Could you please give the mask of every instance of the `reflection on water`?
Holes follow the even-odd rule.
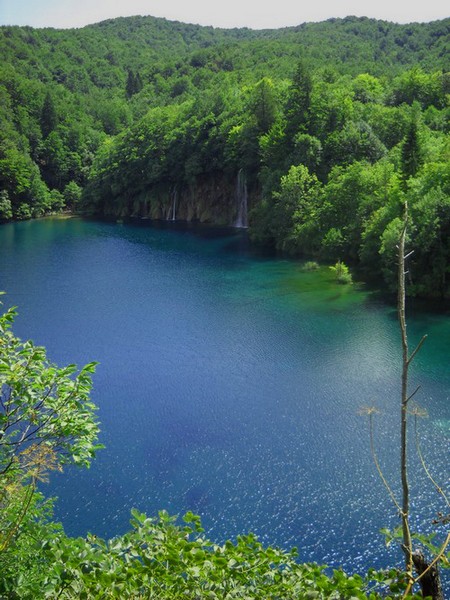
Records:
[[[85,534],[87,529],[105,537],[126,531],[132,506],[151,515],[164,508],[177,515],[191,509],[201,515],[209,536],[219,541],[252,530],[266,543],[299,548],[301,558],[353,570],[400,560],[399,554],[388,555],[378,529],[399,523],[376,473],[369,452],[367,421],[357,414],[362,405],[377,405],[381,412],[376,421],[379,458],[394,489],[398,492],[398,411],[400,352],[395,312],[361,287],[335,285],[327,268],[305,273],[300,263],[251,255],[243,232],[173,229],[89,222],[73,219],[64,221],[46,220],[1,226],[0,288],[7,290],[6,303],[19,305],[17,333],[47,346],[50,357],[57,363],[99,361],[93,394],[102,424],[101,441],[106,444],[89,471],[69,470],[53,479],[49,492],[58,496],[57,513],[69,534]],[[448,484],[450,373],[448,368],[450,328],[449,316],[419,314],[409,320],[411,346],[427,331],[430,336],[414,366],[411,385],[421,384],[420,400],[431,416],[422,426],[423,448],[435,474]],[[434,491],[425,483],[416,459],[412,459],[411,468],[416,527],[426,531],[437,510],[443,509]]]

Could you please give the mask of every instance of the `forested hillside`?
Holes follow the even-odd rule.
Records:
[[[76,30],[33,29],[28,27],[0,27],[0,100],[0,219],[25,219],[68,207],[90,214],[174,219],[245,225],[248,219],[252,240],[285,252],[333,261],[343,259],[361,267],[367,277],[381,277],[394,286],[394,253],[404,199],[410,200],[410,240],[415,249],[411,293],[444,297],[449,291],[448,275],[450,250],[449,49],[450,19],[427,24],[400,25],[363,18],[350,17],[277,30],[216,29],[146,17],[114,19]],[[241,214],[243,202],[249,207],[248,217]]]
[[[120,220],[128,217],[202,222],[247,227],[254,243],[289,255],[307,257],[339,265],[342,279],[350,280],[344,260],[365,277],[382,281],[384,290],[397,288],[397,250],[406,200],[409,208],[407,238],[409,294],[450,298],[450,125],[449,19],[433,23],[404,25],[353,17],[276,30],[216,29],[146,17],[112,19],[77,30],[36,29],[10,26],[0,28],[0,221],[28,219],[64,210]],[[264,546],[252,534],[219,544],[205,536],[199,518],[188,512],[181,523],[164,512],[150,519],[134,509],[130,531],[107,542],[90,534],[83,538],[69,538],[51,516],[53,503],[38,492],[39,483],[63,465],[88,465],[98,449],[99,425],[90,395],[95,362],[77,372],[73,365],[61,368],[48,361],[45,349],[20,340],[13,331],[14,309],[0,315],[0,597],[9,599],[68,598],[210,598],[279,598],[417,599],[403,570],[370,571],[362,577],[298,562],[297,553]],[[431,537],[417,537],[435,558],[449,566],[448,546],[434,547]],[[449,517],[438,512],[434,524],[446,528]],[[385,530],[388,544],[397,535]],[[410,404],[414,418],[421,412]]]

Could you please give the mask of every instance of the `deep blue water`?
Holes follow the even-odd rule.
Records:
[[[102,424],[101,441],[106,445],[89,470],[68,469],[63,475],[55,475],[45,491],[59,497],[55,512],[69,534],[84,535],[88,530],[107,538],[127,530],[132,506],[153,516],[161,508],[178,515],[190,510],[199,513],[209,536],[218,542],[253,530],[264,543],[299,548],[300,558],[356,570],[399,560],[399,553],[385,550],[379,528],[398,524],[397,516],[378,477],[370,455],[367,420],[357,413],[361,406],[376,405],[382,413],[376,418],[378,456],[393,487],[398,491],[398,409],[400,354],[395,310],[357,286],[336,286],[325,268],[318,273],[303,273],[301,263],[251,255],[242,233],[202,229],[190,230],[51,219],[0,226],[0,288],[7,292],[2,302],[20,308],[15,333],[47,347],[49,358],[60,365],[99,360],[93,394]],[[408,327],[411,345],[425,333],[430,335],[413,368],[412,384],[421,383],[418,399],[431,415],[421,424],[423,450],[441,484],[449,486],[450,408],[450,316],[420,313],[411,315]],[[424,531],[438,510],[446,510],[412,458],[411,467],[414,525]]]

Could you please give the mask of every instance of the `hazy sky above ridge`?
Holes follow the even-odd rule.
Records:
[[[322,21],[332,17],[343,17],[351,15],[364,16],[400,23],[419,22],[427,22],[448,17],[450,12],[447,3],[442,0],[429,0],[425,2],[414,2],[407,0],[318,0],[311,2],[300,2],[293,0],[228,0],[221,2],[202,0],[0,0],[0,25],[29,25],[35,27],[56,27],[60,28],[79,27],[114,17],[137,15],[150,15],[184,22],[228,28],[235,27],[248,27],[256,29],[298,25],[305,22]]]

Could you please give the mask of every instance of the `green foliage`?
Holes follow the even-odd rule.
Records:
[[[423,158],[419,136],[418,129],[417,117],[413,117],[410,123],[401,148],[401,170],[404,181],[407,181],[410,177],[414,177],[418,172],[423,162]]]
[[[326,152],[327,160],[330,166],[338,164],[348,164],[358,161],[366,160],[372,163],[376,162],[384,156],[386,152],[386,148],[373,131],[369,124],[363,121],[348,121],[342,129],[334,131],[329,137],[326,144]]]
[[[403,227],[403,223],[400,217],[395,217],[386,227],[381,236],[381,245],[379,251],[383,261],[383,271],[384,277],[392,290],[396,289],[397,277],[396,279],[397,272],[395,260],[398,253],[398,241]]]
[[[353,81],[354,100],[364,103],[380,103],[383,101],[385,94],[385,90],[383,85],[379,79],[367,73],[360,74]]]
[[[0,317],[0,397],[2,409],[0,416],[0,479],[21,476],[36,468],[41,460],[45,463],[47,459],[58,464],[71,463],[88,466],[98,447],[96,443],[99,427],[94,415],[95,407],[89,398],[92,383],[91,376],[95,368],[95,363],[87,364],[77,375],[75,365],[59,368],[49,362],[44,348],[36,346],[30,341],[23,342],[12,333],[15,312],[10,309]]]
[[[418,197],[422,176],[449,159],[448,138],[450,77],[445,59],[449,19],[426,24],[399,25],[365,18],[350,17],[277,30],[216,29],[146,17],[114,19],[76,30],[39,30],[17,27],[0,27],[0,49],[3,60],[0,70],[0,219],[26,219],[69,207],[87,214],[167,218],[175,194],[179,219],[235,223],[237,174],[244,172],[250,209],[250,233],[253,239],[293,254],[312,255],[329,260],[338,256],[362,267],[367,275],[393,284],[387,265],[389,224],[398,217],[401,193],[415,198],[412,213],[421,243],[410,293],[448,296],[446,234],[448,190],[436,179],[427,181],[423,203]],[[321,184],[320,193],[300,191],[301,201],[297,206],[284,178],[300,164]]]
[[[341,230],[342,229],[331,227],[327,232],[324,237],[322,241],[322,254],[326,257],[332,258],[333,257],[342,254],[346,245],[346,240]]]
[[[392,103],[399,105],[403,103],[413,105],[416,101],[424,108],[431,106],[438,108],[444,108],[447,103],[445,96],[448,93],[446,76],[443,72],[425,73],[418,65],[409,70],[405,71],[395,78],[392,88]]]
[[[135,73],[131,70],[129,70],[128,73],[126,87],[126,93],[129,99],[130,98],[141,90],[143,86],[142,79],[139,72]]]
[[[334,266],[330,266],[330,270],[332,271],[335,277],[337,282],[343,284],[352,284],[352,277],[350,272],[348,266],[343,263],[342,261],[338,260]]]
[[[45,138],[56,128],[58,120],[54,103],[51,93],[48,91],[45,97],[42,109],[40,121],[41,129],[43,137]]]
[[[450,268],[450,172],[449,163],[429,163],[419,177],[409,181],[408,199],[410,203],[412,220],[414,225],[412,235],[412,243],[414,251],[410,266],[412,280],[411,284],[413,293],[444,298],[448,292]]]
[[[13,215],[11,202],[9,198],[8,192],[5,190],[0,190],[0,219],[11,219]]]
[[[116,598],[154,598],[160,600],[191,598],[218,600],[229,599],[268,599],[289,600],[293,598],[318,599],[380,599],[384,590],[391,588],[390,598],[399,598],[405,587],[398,572],[392,570],[386,573],[371,571],[367,579],[357,575],[348,575],[338,570],[328,574],[322,566],[298,563],[296,549],[289,552],[272,547],[264,547],[253,534],[239,536],[235,542],[228,541],[222,545],[216,544],[204,536],[199,517],[188,512],[183,518],[184,525],[163,511],[154,519],[132,509],[131,531],[108,542],[89,534],[86,539],[66,537],[56,526],[44,528],[42,509],[36,511],[38,531],[46,536],[41,544],[34,547],[40,568],[39,572],[31,558],[31,546],[20,546],[19,571],[22,576],[0,565],[0,573],[7,575],[2,584],[4,589],[13,589],[19,598],[37,600],[47,598],[85,599]],[[25,557],[30,559],[28,575],[20,568]]]
[[[310,173],[305,165],[291,166],[288,173],[281,178],[279,190],[274,192],[271,201],[258,207],[253,214],[254,219],[263,224],[263,228],[254,226],[251,235],[255,241],[266,243],[272,243],[277,249],[296,254],[301,247],[306,253],[314,242],[315,234],[313,233],[314,217],[319,208],[321,200],[321,185],[316,176]],[[260,211],[265,212],[265,221],[261,220]]]
[[[302,164],[306,166],[310,172],[317,172],[322,159],[322,144],[320,140],[315,137],[308,134],[299,133],[294,138],[294,143],[293,158],[295,159],[295,163]]]
[[[277,92],[272,79],[264,78],[258,82],[252,91],[249,106],[250,110],[254,114],[259,134],[263,134],[268,132],[276,120],[279,108],[278,107],[278,100],[276,96]]]
[[[16,147],[11,146],[4,149],[0,156],[0,187],[2,191],[7,193],[10,204],[6,203],[5,206],[8,212],[12,211],[14,217],[18,219],[29,218],[33,216],[39,216],[48,210],[51,204],[48,189],[42,179],[37,166],[31,159],[29,155],[21,153]],[[4,203],[7,196],[4,195]]]
[[[65,186],[63,194],[65,205],[69,207],[76,208],[79,204],[81,200],[82,193],[82,189],[75,181],[71,181]]]
[[[31,341],[23,342],[12,333],[15,311],[11,309],[0,316],[0,555],[0,594],[2,598],[34,598],[40,595],[45,558],[43,549],[56,533],[61,533],[61,527],[51,522],[51,503],[45,501],[37,489],[37,483],[47,481],[49,471],[60,470],[63,464],[88,465],[100,446],[96,443],[99,427],[94,415],[95,407],[89,398],[95,363],[87,364],[77,375],[75,365],[59,368],[49,362],[44,348],[35,346]]]
[[[306,132],[308,127],[312,87],[312,79],[310,74],[303,62],[299,62],[293,77],[291,85],[288,91],[285,109],[286,125],[286,132],[290,139],[293,139],[295,135],[301,132]]]
[[[42,597],[43,570],[47,564],[47,555],[44,549],[56,535],[62,535],[62,526],[52,521],[53,509],[52,501],[47,500],[30,485],[23,485],[19,482],[10,483],[6,487],[1,484],[0,503],[0,542],[1,546],[0,555],[0,597],[8,600],[25,599],[29,600]],[[8,540],[7,546],[4,541]],[[26,505],[27,510],[23,512]]]
[[[66,206],[65,199],[62,193],[57,189],[52,189],[49,195],[50,199],[49,209],[53,212],[60,212]]]

